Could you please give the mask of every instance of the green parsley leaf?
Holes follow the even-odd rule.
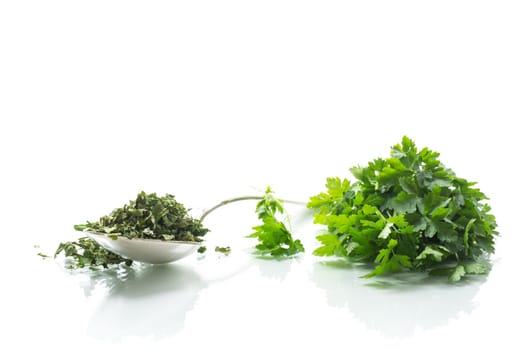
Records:
[[[487,273],[490,268],[490,267],[487,262],[481,261],[477,261],[479,262],[475,262],[464,264],[465,270],[467,274],[483,274]]]
[[[428,258],[432,259],[435,261],[439,262],[441,261],[444,254],[443,252],[431,246],[426,246],[423,250],[415,259],[418,260],[424,260]]]
[[[449,276],[449,280],[453,282],[456,282],[462,279],[462,277],[464,277],[466,273],[465,267],[462,265],[457,265],[452,271],[450,275]]]
[[[345,254],[344,249],[339,238],[336,234],[331,233],[328,233],[317,236],[317,240],[323,244],[322,246],[314,250],[313,254],[319,256],[344,256]]]

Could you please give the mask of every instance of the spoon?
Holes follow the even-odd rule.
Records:
[[[202,244],[202,242],[186,241],[167,241],[156,239],[148,239],[119,237],[109,236],[103,233],[85,231],[86,235],[108,250],[125,258],[140,262],[155,264],[161,264],[176,261],[185,257],[196,251]],[[205,217],[215,210],[223,206],[234,202],[248,200],[262,200],[263,196],[241,196],[222,201],[204,212],[198,220],[202,222]],[[296,201],[286,200],[281,200],[282,202],[300,205],[305,205],[305,203]]]

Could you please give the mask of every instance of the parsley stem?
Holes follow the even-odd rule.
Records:
[[[234,202],[248,200],[261,200],[265,197],[261,196],[241,196],[239,197],[235,197],[230,199],[224,200],[219,203],[211,208],[205,211],[201,216],[199,220],[201,222],[203,221],[205,217],[209,215],[212,212],[220,207]],[[306,203],[304,202],[290,200],[282,199],[278,199],[281,201],[285,203],[300,205],[306,205]]]

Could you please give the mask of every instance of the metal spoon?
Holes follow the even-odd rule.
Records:
[[[124,237],[110,237],[106,234],[94,232],[85,231],[88,237],[94,240],[103,247],[108,250],[123,257],[136,261],[154,264],[160,264],[172,262],[183,258],[196,251],[202,244],[202,242],[182,241],[167,241],[155,239],[145,239],[135,238],[131,239]],[[209,209],[204,211],[200,218],[201,222],[212,212],[220,207],[234,202],[248,200],[262,200],[263,196],[241,196],[222,201]],[[285,200],[281,200],[282,202],[300,205],[305,205],[304,202]]]

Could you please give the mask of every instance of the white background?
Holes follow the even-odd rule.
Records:
[[[525,112],[525,8],[519,1],[18,1],[0,1],[0,216],[2,237],[1,342],[37,345],[43,348],[132,347],[193,348],[376,347],[432,348],[521,344],[523,305],[523,152],[525,148],[520,124]],[[256,223],[252,203],[235,204],[209,217],[210,241],[235,248],[230,258],[210,252],[203,258],[194,256],[163,267],[139,266],[125,274],[70,274],[57,262],[36,257],[37,251],[53,252],[58,242],[76,237],[71,225],[95,219],[134,197],[139,190],[172,194],[196,212],[234,195],[256,194],[270,184],[281,197],[304,200],[322,190],[326,176],[349,176],[348,167],[388,154],[390,146],[400,141],[403,134],[441,153],[442,161],[460,176],[476,182],[489,197],[500,228],[493,270],[487,278],[455,285],[407,279],[371,281],[358,278],[363,272],[353,268],[327,266],[311,256],[316,228],[305,210],[290,207],[297,236],[304,240],[308,253],[294,261],[276,262],[253,259],[250,254],[251,241],[244,237]]]

